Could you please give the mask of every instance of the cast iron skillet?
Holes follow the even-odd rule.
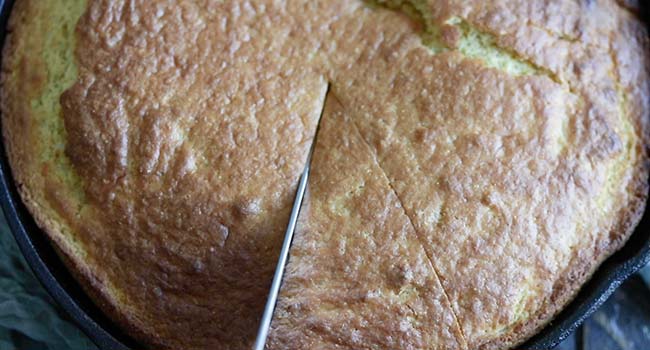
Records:
[[[122,332],[97,308],[73,278],[55,252],[45,234],[42,233],[23,204],[16,190],[4,148],[4,144],[0,141],[0,202],[8,223],[23,254],[37,277],[55,300],[101,350],[126,350],[138,347],[137,343]],[[575,300],[568,305],[549,325],[520,348],[532,350],[549,350],[553,348],[574,331],[590,315],[601,306],[622,282],[650,261],[650,210],[646,210],[640,223],[626,245],[621,250],[604,262],[588,283],[584,285]],[[0,0],[0,47],[4,47],[7,22],[14,0]],[[650,5],[645,5],[643,17],[645,18]]]

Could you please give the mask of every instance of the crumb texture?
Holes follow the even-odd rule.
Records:
[[[518,345],[548,322],[572,297],[600,263],[625,242],[636,222],[647,198],[647,35],[632,6],[623,7],[614,1],[464,1],[442,0],[203,1],[23,0],[13,9],[2,74],[3,133],[12,169],[25,203],[104,310],[147,346],[158,349],[246,349],[251,347],[264,305],[298,181],[312,143],[316,140],[310,181],[270,338],[269,349],[504,349]],[[316,138],[317,121],[324,103],[326,109]],[[327,82],[333,91],[323,103]]]

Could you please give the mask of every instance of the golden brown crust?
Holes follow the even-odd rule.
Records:
[[[314,151],[309,186],[292,246],[291,257],[286,269],[282,289],[272,325],[268,349],[329,349],[334,347],[357,349],[371,346],[384,349],[466,349],[459,326],[431,262],[420,244],[414,228],[374,156],[336,97],[336,91],[331,91],[326,102]]]
[[[48,178],[46,167],[39,168],[33,156],[39,152],[33,135],[35,128],[31,126],[34,122],[33,113],[25,102],[35,98],[44,88],[47,72],[44,66],[42,51],[45,47],[42,37],[25,28],[34,28],[36,20],[48,11],[38,1],[22,0],[15,2],[7,29],[6,43],[3,49],[3,59],[1,81],[2,88],[0,98],[2,116],[4,145],[9,159],[15,184],[24,204],[31,213],[36,223],[54,243],[54,247],[73,275],[102,311],[136,338],[154,344],[157,336],[150,331],[149,327],[130,318],[130,312],[122,308],[118,301],[111,297],[104,280],[97,275],[92,264],[80,257],[70,239],[69,226],[74,217],[69,215],[72,211],[67,202],[58,191],[64,186],[55,179]],[[61,215],[68,217],[61,221]],[[52,208],[59,208],[58,212]]]
[[[643,211],[648,191],[648,47],[645,29],[629,10],[622,10],[614,1],[558,2],[552,6],[542,1],[415,1],[407,16],[354,1],[297,2],[285,5],[241,2],[181,2],[168,9],[154,1],[124,8],[111,1],[91,1],[77,28],[76,61],[80,76],[61,98],[64,152],[42,135],[43,108],[34,103],[54,79],[43,50],[54,45],[43,36],[46,14],[55,5],[19,0],[12,14],[0,79],[4,142],[20,194],[39,225],[48,234],[86,290],[110,316],[146,345],[165,348],[249,347],[264,300],[298,176],[312,140],[326,79],[330,80],[341,106],[378,162],[366,180],[398,210],[385,225],[410,220],[413,237],[399,241],[410,251],[423,250],[430,259],[431,294],[425,298],[439,303],[439,314],[423,308],[420,315],[458,319],[447,327],[449,338],[434,335],[408,337],[398,327],[386,328],[404,348],[427,345],[443,348],[500,349],[518,344],[544,326],[575,294],[601,262],[625,243]],[[295,328],[273,335],[278,343],[293,349],[308,341],[326,347],[350,335],[346,333],[331,338],[337,320],[320,315],[317,307],[309,310],[312,323],[294,323],[306,314],[277,314],[275,320]],[[348,152],[335,140],[351,131],[325,127],[322,137],[335,154]],[[358,339],[345,341],[348,347],[383,342],[370,329]],[[303,234],[326,221],[322,216],[302,216]],[[329,188],[314,188],[306,206],[322,202]],[[332,290],[331,286],[305,285],[305,295]],[[325,278],[332,267],[323,262],[312,278]],[[382,306],[360,306],[357,314],[383,312]],[[307,324],[323,326],[317,332],[301,329]],[[371,276],[373,271],[360,269],[359,276]],[[352,174],[361,163],[346,165]]]
[[[598,35],[589,36],[584,33],[592,29],[595,21],[597,27],[606,27],[596,21],[604,16],[614,16],[615,29],[611,29],[607,36],[609,43],[602,42],[612,56],[616,83],[628,97],[624,98],[622,103],[628,105],[623,108],[634,127],[638,140],[635,145],[637,157],[630,167],[632,176],[625,191],[629,194],[627,206],[621,207],[615,217],[614,224],[595,245],[592,250],[576,252],[567,268],[556,282],[552,294],[548,299],[545,306],[537,315],[526,322],[517,326],[513,332],[481,345],[480,349],[501,349],[505,346],[514,346],[537,333],[575,297],[581,286],[589,280],[601,263],[621,248],[633,232],[645,210],[648,193],[648,175],[650,168],[648,156],[648,148],[650,144],[650,129],[648,125],[650,87],[649,82],[650,56],[646,25],[638,20],[635,12],[619,11],[613,3],[599,2],[602,7],[597,9],[594,22],[584,25],[581,39],[596,45],[593,41]],[[593,87],[591,79],[599,79],[594,77],[577,76],[578,86],[585,84],[589,89]],[[634,5],[625,1],[626,10],[638,12],[638,4]],[[545,60],[541,58],[540,63],[547,65]],[[530,51],[522,49],[523,55]]]

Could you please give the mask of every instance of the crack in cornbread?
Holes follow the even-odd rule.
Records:
[[[559,83],[557,77],[547,70],[524,59],[515,52],[496,45],[493,35],[480,31],[465,20],[458,17],[452,17],[448,19],[441,25],[437,25],[430,16],[432,12],[425,1],[379,0],[369,2],[378,6],[385,6],[389,8],[402,11],[419,22],[424,29],[422,36],[424,44],[431,49],[434,54],[454,49],[468,57],[479,60],[489,67],[502,70],[513,75],[546,75],[551,79]]]
[[[299,175],[313,138],[327,80],[339,98],[332,117],[340,123],[320,131],[322,163],[312,164],[320,173],[311,184],[280,302],[283,306],[274,318],[273,344],[284,347],[368,347],[501,349],[517,345],[541,327],[568,302],[601,261],[626,241],[645,203],[647,175],[647,46],[643,24],[613,2],[461,1],[391,1],[391,8],[400,5],[409,16],[361,1],[235,1],[173,2],[66,1],[59,4],[22,0],[14,11],[2,74],[3,131],[12,168],[24,201],[99,305],[143,343],[156,348],[247,348],[251,343],[263,305]],[[349,162],[351,144],[360,149],[358,163]]]
[[[374,163],[379,169],[386,180],[388,180],[388,186],[390,187],[390,191],[394,194],[410,225],[418,236],[419,241],[422,239],[417,231],[412,218],[405,212],[404,205],[402,201],[397,192],[391,183],[387,173],[381,166],[377,159],[377,154],[372,155]],[[439,279],[439,274],[431,257],[426,251],[425,254],[426,258],[432,269],[433,274]],[[462,328],[459,328],[459,331],[461,339],[460,343],[467,347],[467,342],[463,334]],[[448,303],[450,299],[448,293],[445,291],[444,286],[441,286],[441,290],[444,296],[446,302]],[[458,318],[453,309],[451,311],[452,315],[453,314],[455,322],[458,324]],[[357,133],[358,132],[358,128],[353,122],[353,127]],[[372,150],[371,146],[366,142],[365,143],[367,147]],[[432,343],[431,346],[435,346]]]
[[[313,155],[309,191],[302,209],[281,294],[272,326],[270,343],[272,348],[321,349],[330,347],[391,349],[428,348],[463,349],[467,348],[434,269],[418,241],[417,235],[389,182],[352,120],[336,97],[336,91],[331,91],[324,112]]]

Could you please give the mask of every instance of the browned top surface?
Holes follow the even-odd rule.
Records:
[[[126,297],[125,304],[134,307],[133,313],[144,318],[144,324],[161,343],[190,348],[219,344],[224,347],[242,348],[254,337],[292,202],[296,178],[302,169],[315,129],[326,81],[312,67],[301,64],[303,53],[292,48],[290,35],[259,35],[288,20],[285,8],[269,5],[262,13],[228,1],[203,4],[144,2],[130,8],[111,1],[94,1],[78,25],[79,41],[77,48],[79,80],[62,98],[68,141],[66,151],[82,178],[90,201],[102,211],[102,231],[88,233],[90,255],[100,260],[106,275]]]
[[[372,346],[381,349],[429,349],[434,348],[459,349],[465,347],[457,322],[431,263],[420,243],[411,223],[374,156],[334,94],[329,93],[312,161],[309,191],[306,195],[291,252],[291,257],[271,333],[270,347],[274,349],[330,349],[334,346],[356,349]]]
[[[64,157],[81,180],[77,185],[57,180],[55,168],[60,160],[37,157],[34,150],[45,146],[28,127],[36,122],[30,99],[48,78],[37,45],[30,47],[29,15],[38,15],[39,2],[24,1],[13,15],[16,32],[10,42],[3,75],[4,132],[13,169],[25,201],[108,311],[145,343],[166,348],[248,348],[254,337],[299,175],[312,141],[328,80],[337,101],[323,123],[310,188],[274,327],[273,344],[289,347],[392,347],[499,348],[525,339],[565,304],[599,262],[623,243],[645,202],[647,85],[645,33],[633,14],[608,1],[419,1],[417,7],[430,24],[358,1],[154,1],[132,2],[92,0],[78,24],[76,50],[77,81],[61,98],[66,138]],[[482,52],[466,47],[467,40],[481,43]],[[434,50],[423,45],[422,37],[435,39]],[[365,191],[353,192],[359,182],[366,183]]]

